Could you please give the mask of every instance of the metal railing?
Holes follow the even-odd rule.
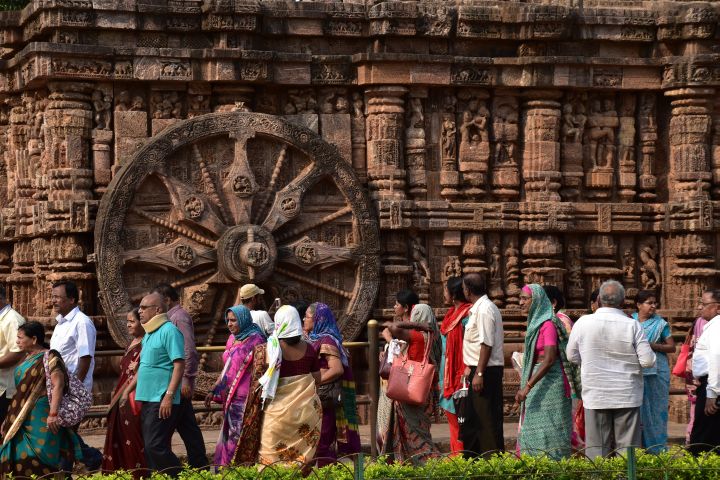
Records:
[[[379,335],[378,331],[379,323],[375,320],[369,320],[367,326],[368,342],[351,341],[342,343],[344,347],[350,349],[359,348],[368,349],[368,387],[369,399],[365,400],[361,399],[356,400],[358,405],[369,405],[369,414],[371,454],[373,458],[377,455],[376,437],[377,431],[377,410],[379,390],[378,360],[379,356]],[[107,405],[95,405],[85,418],[101,418],[107,416]],[[116,349],[97,351],[94,357],[114,357],[124,355],[125,350]],[[198,353],[217,353],[225,351],[225,346],[203,346],[197,348]],[[196,405],[194,409],[196,413],[201,413],[222,411],[222,407],[218,406],[205,407],[204,405]]]

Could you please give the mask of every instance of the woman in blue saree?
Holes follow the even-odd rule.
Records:
[[[252,378],[253,358],[255,347],[266,342],[265,334],[259,326],[253,323],[249,309],[242,305],[238,305],[227,309],[225,319],[230,333],[223,356],[224,367],[214,386],[213,391],[208,394],[205,400],[207,407],[213,401],[223,405],[223,423],[214,456],[214,465],[229,465],[232,461],[242,429],[244,414]]]
[[[20,350],[26,354],[26,359],[15,369],[15,379],[17,390],[9,408],[7,416],[2,426],[3,445],[0,449],[0,474],[29,477],[33,475],[40,476],[59,471],[61,458],[74,459],[82,459],[78,435],[71,429],[60,426],[58,422],[58,410],[67,381],[67,371],[60,355],[53,350],[48,353],[45,337],[44,327],[38,322],[32,321],[19,326],[17,343]],[[44,359],[47,352],[52,391],[52,405],[48,400]]]
[[[671,335],[669,324],[655,312],[658,305],[655,292],[651,291],[640,291],[636,297],[637,312],[632,317],[639,321],[651,347],[656,354],[656,363],[654,367],[643,369],[644,390],[643,395],[643,402],[641,406],[642,446],[652,453],[660,453],[666,449],[670,380],[670,369],[667,354],[675,352],[675,343]]]

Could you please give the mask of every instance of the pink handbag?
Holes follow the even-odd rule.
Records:
[[[686,374],[688,359],[691,345],[690,344],[692,339],[693,333],[695,326],[694,322],[686,336],[684,343],[682,345],[675,364],[673,368],[671,373],[676,376],[683,378],[685,378]]]
[[[428,400],[435,374],[436,367],[429,362],[429,356],[430,346],[433,341],[432,335],[430,333],[426,342],[423,361],[419,362],[408,359],[407,352],[395,357],[390,371],[386,393],[387,397],[393,400],[413,405],[424,405]]]

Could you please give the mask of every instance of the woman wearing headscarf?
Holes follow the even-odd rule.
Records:
[[[258,325],[254,323],[249,309],[242,305],[236,305],[226,310],[225,319],[230,335],[226,343],[226,348],[223,354],[224,367],[212,390],[205,399],[205,404],[209,407],[212,401],[223,405],[223,421],[214,456],[214,465],[226,465],[230,464],[234,455],[242,429],[245,408],[250,389],[253,358],[255,347],[265,343],[266,339],[264,332]]]
[[[579,382],[576,368],[566,359],[566,349],[568,337],[564,326],[554,313],[549,299],[540,285],[532,284],[523,287],[520,296],[520,306],[527,315],[527,328],[524,345],[524,350],[520,389],[516,396],[516,400],[520,405],[520,428],[518,436],[518,452],[533,455],[546,454],[554,460],[569,456],[571,452],[571,443],[572,421],[571,414],[572,404],[571,400],[573,391],[579,392]]]
[[[581,399],[573,395],[572,419],[573,417],[573,428],[571,436],[571,444],[572,448],[579,451],[585,448],[585,421],[583,403]],[[562,323],[569,338],[573,325],[573,321],[568,315],[564,313],[565,303],[564,295],[558,287],[554,285],[544,285],[543,288],[551,303],[556,316]]]
[[[308,334],[314,348],[318,351],[320,366],[320,380],[318,391],[323,411],[321,434],[316,454],[317,466],[321,467],[336,461],[338,455],[343,456],[359,453],[361,447],[358,426],[355,384],[350,366],[348,353],[342,345],[342,337],[331,309],[324,303],[313,303],[307,308],[304,320],[304,329]]]
[[[633,318],[639,321],[652,349],[656,354],[656,363],[654,367],[643,368],[643,402],[640,409],[640,413],[642,428],[642,446],[652,453],[660,453],[666,449],[670,380],[670,370],[667,353],[675,353],[675,343],[672,337],[668,322],[656,313],[657,303],[655,292],[644,290],[639,292],[636,297],[637,312],[633,313]]]
[[[425,404],[417,406],[389,399],[383,392],[380,396],[378,414],[378,449],[380,454],[389,455],[396,461],[400,462],[410,459],[415,463],[421,462],[439,453],[432,440],[430,429],[431,423],[430,418],[435,408],[437,391],[432,393]],[[422,304],[417,304],[411,309],[409,322],[387,323],[382,335],[389,344],[388,355],[394,356],[404,352],[410,360],[421,362],[424,358],[427,343],[431,341],[429,361],[438,366],[440,362],[442,350],[440,334],[435,317],[430,306]]]
[[[278,309],[274,317],[276,328],[265,345],[256,347],[253,371],[253,384],[251,395],[246,407],[242,432],[233,462],[237,464],[258,462],[264,465],[277,463],[294,464],[306,464],[314,459],[320,435],[322,408],[316,390],[316,385],[320,380],[320,366],[317,352],[312,345],[303,340],[302,324],[297,310],[291,306],[285,305]]]
[[[135,402],[129,400],[137,385],[137,372],[142,344],[142,339],[145,333],[141,323],[138,308],[134,308],[126,316],[128,332],[133,338],[120,362],[120,375],[108,409],[107,431],[103,455],[102,469],[103,473],[110,473],[119,470],[126,470],[133,471],[133,476],[137,479],[148,475],[144,450],[144,443],[142,435],[141,419],[138,411],[134,410]]]
[[[452,396],[455,392],[461,388],[461,380],[465,367],[463,360],[463,347],[464,329],[469,317],[469,311],[472,306],[465,298],[462,286],[462,277],[452,277],[447,280],[444,290],[444,299],[446,304],[451,305],[444,318],[440,327],[442,344],[442,356],[439,371],[439,405],[445,411],[448,421],[450,436],[451,453],[460,453],[463,449],[463,444],[459,437],[459,425]]]

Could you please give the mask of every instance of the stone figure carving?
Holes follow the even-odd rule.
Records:
[[[468,107],[463,113],[462,123],[460,131],[461,133],[461,146],[469,146],[478,149],[483,142],[488,142],[488,130],[487,132],[489,112],[484,105],[479,105],[478,99],[474,99],[469,102]],[[466,160],[465,156],[461,154],[461,160]]]
[[[645,245],[640,250],[639,256],[642,264],[640,268],[641,276],[640,277],[642,288],[646,290],[653,290],[661,285],[661,278],[658,265],[656,261],[656,255],[655,248],[651,245]]]
[[[583,137],[583,135],[587,118],[585,114],[585,106],[580,102],[573,103],[566,103],[563,107],[563,111],[561,127],[562,138],[568,142],[579,143]]]
[[[173,91],[171,92],[154,92],[151,97],[151,105],[152,117],[155,119],[177,119],[181,118],[182,104],[180,97],[177,91]]]
[[[110,123],[112,107],[112,100],[109,95],[100,90],[95,90],[92,95],[92,101],[95,112],[94,117],[96,128],[103,130],[110,130]]]
[[[518,130],[517,126],[518,122],[518,112],[516,108],[508,104],[501,104],[495,111],[493,122],[493,126],[496,144],[494,160],[496,166],[500,165],[515,164],[516,162],[515,153]]]
[[[517,308],[519,297],[519,276],[520,272],[519,265],[519,250],[516,248],[514,240],[510,240],[504,252],[505,262],[505,285],[506,303],[508,304],[508,308]],[[511,307],[512,304],[516,307]]]
[[[588,123],[587,133],[591,165],[593,169],[612,169],[616,149],[615,144],[615,129],[619,124],[617,113],[614,108],[614,103],[612,99],[605,99],[604,102],[599,99],[595,99],[592,104],[592,108]]]
[[[412,259],[413,259],[415,268],[417,270],[418,274],[422,280],[421,284],[429,284],[431,277],[430,271],[427,259],[427,252],[421,240],[417,234],[410,234],[411,243]]]
[[[313,89],[304,89],[300,90],[296,89],[288,92],[287,101],[283,110],[283,114],[287,115],[317,113],[318,108],[318,104],[315,97],[315,93]]]
[[[623,258],[623,276],[626,286],[630,284],[634,283],[636,266],[636,261],[635,257],[632,252],[632,249],[628,248],[624,251]]]
[[[455,277],[462,277],[462,266],[460,262],[459,257],[455,256],[450,256],[443,269],[443,280],[445,281],[450,278]]]
[[[358,118],[364,118],[364,102],[362,96],[359,92],[353,92],[352,97],[353,117]]]
[[[115,99],[116,103],[115,107],[115,111],[129,111],[131,108],[131,97],[130,92],[126,90],[122,90],[122,91],[118,93]]]
[[[571,288],[582,290],[583,288],[582,263],[580,256],[581,254],[581,249],[579,245],[573,244],[568,247],[569,262],[568,263],[568,278]]]
[[[456,154],[456,125],[454,121],[448,117],[443,122],[441,136],[442,153],[443,159],[451,159],[454,161]]]
[[[459,169],[462,174],[463,181],[467,186],[464,193],[471,196],[483,194],[486,181],[490,152],[488,131],[489,127],[488,123],[490,115],[485,103],[476,97],[471,97],[467,104],[467,108],[463,111],[460,129],[460,143],[458,163]]]
[[[492,248],[491,252],[490,271],[490,276],[491,280],[500,280],[500,260],[501,262],[500,245],[496,243]]]

